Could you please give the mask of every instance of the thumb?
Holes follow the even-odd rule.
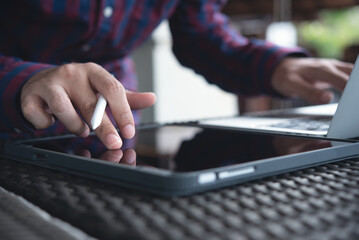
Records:
[[[144,93],[135,92],[127,90],[126,93],[127,99],[131,109],[136,110],[146,108],[151,106],[154,105],[154,104],[156,100],[156,95],[152,92],[142,92]]]

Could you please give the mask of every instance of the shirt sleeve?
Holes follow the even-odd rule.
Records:
[[[0,105],[0,138],[8,138],[12,136],[15,136],[20,133],[32,133],[36,130],[26,120],[23,116],[20,103],[20,95],[21,89],[26,80],[28,79],[36,73],[47,68],[54,67],[51,65],[24,61],[18,58],[6,56],[0,53],[0,94],[1,98]]]
[[[280,47],[265,41],[257,39],[249,39],[240,35],[231,25],[227,17],[220,12],[226,0],[182,0],[173,14],[170,19],[170,25],[173,41],[173,51],[179,61],[183,65],[191,68],[206,78],[208,82],[216,84],[224,90],[238,94],[254,95],[261,94],[265,94],[275,96],[281,96],[272,87],[270,82],[273,71],[279,62],[285,57],[289,55],[301,57],[309,55],[306,50],[299,48],[288,48]]]

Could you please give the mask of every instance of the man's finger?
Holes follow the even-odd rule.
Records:
[[[334,87],[338,89],[339,90],[343,91],[349,78],[349,75],[346,73],[338,69],[333,67],[330,71],[323,71],[322,73],[322,77],[319,79],[328,82]]]
[[[105,113],[103,117],[102,121],[99,127],[97,128],[96,128],[95,132],[99,138],[105,145],[108,149],[118,149],[122,147],[122,141],[117,131],[112,123],[106,113]]]
[[[88,75],[91,84],[96,90],[102,94],[107,101],[117,125],[120,130],[121,134],[126,138],[132,138],[135,133],[135,128],[134,121],[130,106],[127,100],[126,92],[124,88],[119,81],[118,81],[109,73],[104,69],[100,67],[96,67],[89,70]]]
[[[63,123],[67,130],[73,133],[78,136],[85,137],[89,134],[89,128],[85,123],[80,117],[76,111],[69,97],[63,88],[56,89],[52,89],[45,94],[44,98],[48,105],[51,112]]]
[[[332,93],[328,91],[314,87],[314,86],[303,79],[297,76],[292,76],[292,82],[288,83],[285,90],[288,94],[292,96],[296,96],[304,99],[309,102],[316,104],[324,104],[330,102],[333,97]]]
[[[351,72],[354,66],[352,63],[345,62],[339,61],[335,61],[335,65],[339,70],[344,72],[349,75]]]
[[[44,129],[54,124],[55,120],[53,116],[45,110],[46,105],[45,101],[38,96],[32,95],[31,97],[27,97],[23,99],[22,98],[22,102],[21,106],[24,117],[37,129]]]
[[[155,103],[156,99],[156,95],[154,93],[150,92],[146,92],[140,93],[138,92],[126,91],[127,99],[130,106],[133,110],[143,109],[151,106]]]
[[[122,145],[122,141],[117,131],[105,112],[104,111],[101,123],[95,130],[95,132],[99,138],[104,144],[108,149],[119,149]],[[82,94],[77,94],[72,97],[75,104],[86,121],[86,122],[90,123],[93,114],[95,109],[98,98],[90,87],[91,86],[85,87],[82,89]]]

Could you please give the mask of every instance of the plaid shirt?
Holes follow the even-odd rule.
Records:
[[[259,39],[247,39],[236,32],[230,25],[229,20],[220,12],[226,0],[77,0],[13,0],[0,2],[0,128],[1,136],[6,138],[18,132],[36,134],[57,134],[66,131],[59,121],[45,131],[35,131],[23,117],[19,102],[19,95],[23,84],[32,76],[43,69],[71,62],[96,62],[116,76],[126,89],[136,90],[136,77],[132,60],[129,56],[134,49],[146,41],[162,20],[169,19],[170,27],[173,39],[173,50],[180,63],[195,70],[209,81],[228,91],[240,94],[276,94],[270,84],[272,71],[281,59],[289,54],[305,55],[304,50],[281,48]]]

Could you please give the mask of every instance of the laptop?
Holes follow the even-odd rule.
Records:
[[[248,116],[239,116],[216,119],[203,120],[198,122],[201,125],[213,127],[222,127],[234,129],[243,129],[268,132],[290,134],[294,134],[332,138],[333,139],[347,139],[359,137],[359,111],[357,107],[359,103],[359,56],[355,63],[346,86],[338,103],[334,103],[321,105],[263,112]]]

